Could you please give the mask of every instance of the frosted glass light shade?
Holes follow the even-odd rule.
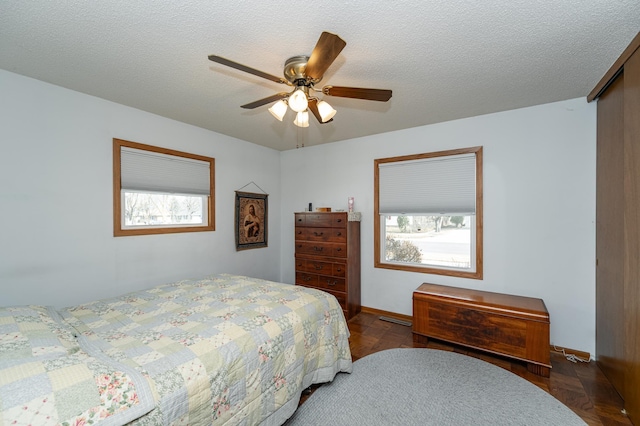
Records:
[[[298,126],[299,127],[308,127],[309,125],[309,115],[307,111],[302,111],[304,112],[298,112],[295,121],[294,119],[294,124]]]
[[[281,100],[277,102],[271,107],[268,110],[274,117],[280,121],[282,121],[285,114],[287,110],[287,106],[285,102]]]
[[[326,122],[333,118],[337,112],[336,110],[331,107],[328,103],[324,101],[321,101],[317,103],[318,114],[319,113],[324,124]]]
[[[308,103],[306,93],[301,89],[296,89],[293,94],[289,98],[289,105],[293,111],[300,113],[306,110],[308,106]]]

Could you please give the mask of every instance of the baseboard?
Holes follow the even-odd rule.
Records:
[[[572,349],[555,345],[550,345],[550,351],[553,353],[561,353],[562,355],[564,349],[565,356],[566,355],[574,355],[579,358],[583,360],[591,360],[591,356],[589,352],[586,352]]]
[[[405,315],[378,309],[362,306],[360,311],[378,316],[385,316],[398,319],[404,321],[413,322],[413,316],[409,315]],[[550,345],[550,352],[557,353],[555,352],[562,353],[563,348],[566,355],[574,355],[585,360],[591,360],[591,356],[589,352],[586,352],[558,346]]]
[[[402,321],[411,322],[413,321],[413,317],[409,315],[405,315],[387,311],[362,306],[361,311],[363,312],[380,316],[385,316],[397,319]]]

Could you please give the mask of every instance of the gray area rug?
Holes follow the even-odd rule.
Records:
[[[543,390],[510,372],[484,361],[464,355],[440,350],[416,349],[393,349],[375,353],[356,361],[351,374],[339,373],[333,382],[320,386],[284,425],[290,426],[297,425],[527,425],[584,425],[583,420],[567,407]]]

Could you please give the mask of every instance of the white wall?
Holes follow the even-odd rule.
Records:
[[[544,298],[551,315],[551,342],[595,354],[595,106],[579,99],[466,119],[336,143],[280,152],[0,70],[0,224],[0,306],[26,303],[64,306],[144,288],[161,282],[219,272],[231,272],[293,283],[293,214],[309,204],[346,209],[347,196],[355,196],[356,209],[362,212],[362,301],[365,306],[410,315],[412,291],[422,282],[427,282]],[[478,145],[484,145],[484,281],[470,280],[373,268],[373,159]],[[115,238],[112,229],[112,141],[113,137],[216,157],[216,232]],[[269,248],[236,252],[233,230],[234,191],[253,181],[269,194]]]
[[[551,314],[551,343],[595,354],[595,207],[596,107],[582,98],[566,101],[399,131],[330,144],[308,147],[283,152],[281,157],[282,229],[282,280],[294,283],[293,212],[302,211],[309,204],[346,210],[347,197],[354,196],[356,210],[362,212],[362,305],[369,307],[408,315],[412,315],[412,291],[425,282],[542,298]],[[373,268],[373,159],[483,145],[484,169],[484,280],[473,280]]]
[[[0,224],[0,305],[25,304],[46,304],[60,307],[127,292],[174,280],[221,272],[239,273],[269,279],[278,279],[280,275],[280,209],[279,152],[59,87],[0,70]],[[112,137],[210,156],[216,158],[216,232],[113,238],[112,165]],[[233,232],[235,191],[252,181],[269,194],[269,247],[236,252]],[[249,186],[246,191],[259,192],[255,187]]]

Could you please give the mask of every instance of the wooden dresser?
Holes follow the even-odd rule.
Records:
[[[532,298],[453,287],[424,283],[413,293],[413,325],[414,341],[425,343],[429,337],[436,338],[524,361],[531,372],[546,377],[550,376],[550,324],[548,311],[542,299]]]
[[[307,212],[295,214],[295,284],[316,288],[333,294],[342,306],[347,321],[361,311],[360,265],[360,214],[343,212]]]

